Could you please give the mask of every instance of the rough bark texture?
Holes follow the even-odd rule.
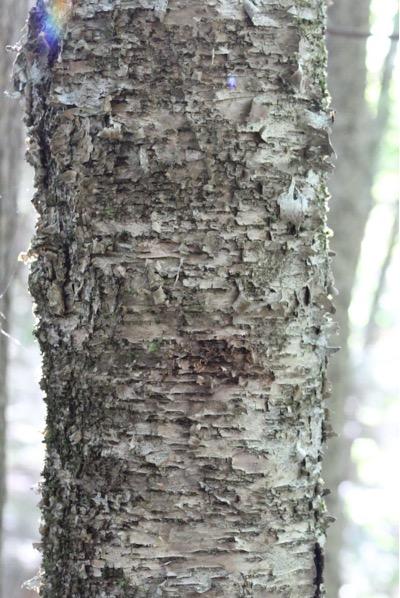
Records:
[[[62,44],[49,47],[42,32],[41,5],[31,13],[29,36],[25,49],[31,160],[36,169],[38,228],[30,254],[34,259],[30,283],[39,319],[37,333],[43,353],[43,382],[48,408],[42,511],[44,568],[41,595],[47,598],[81,597],[226,596],[316,598],[323,595],[322,552],[326,523],[321,475],[321,446],[325,435],[324,406],[330,280],[326,228],[326,173],[330,165],[328,100],[325,86],[324,1],[250,1],[77,0],[65,19]]]
[[[20,31],[26,14],[27,0],[2,0],[0,26],[0,562],[1,564],[2,526],[2,512],[5,496],[5,412],[7,396],[6,374],[7,372],[8,338],[5,334],[9,328],[10,298],[9,294],[11,277],[16,265],[15,247],[13,242],[16,226],[17,203],[19,168],[22,162],[23,150],[22,127],[20,110],[17,102],[5,93],[11,89],[12,56],[6,53],[6,46],[15,43],[21,35]]]

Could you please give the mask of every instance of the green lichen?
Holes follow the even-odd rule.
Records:
[[[156,339],[152,341],[151,341],[148,346],[148,351],[149,353],[153,353],[157,352],[160,348],[161,344],[161,340],[157,339]]]

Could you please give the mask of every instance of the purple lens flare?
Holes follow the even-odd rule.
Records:
[[[237,79],[235,75],[229,75],[227,79],[226,85],[229,90],[236,90],[238,85]]]
[[[53,2],[49,3],[42,0],[38,0],[35,10],[35,15],[38,32],[51,52],[57,52],[59,48],[59,43],[62,35],[63,27],[67,19],[70,6],[70,0],[53,0]]]

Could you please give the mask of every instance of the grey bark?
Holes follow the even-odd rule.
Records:
[[[5,436],[6,432],[5,413],[7,398],[7,381],[8,339],[10,304],[10,282],[16,266],[16,259],[14,243],[14,237],[16,226],[18,183],[23,152],[21,113],[17,102],[5,93],[11,90],[11,77],[13,57],[6,52],[6,45],[11,45],[17,42],[22,35],[21,31],[27,8],[27,2],[23,0],[2,0],[2,13],[0,21],[0,564],[1,562],[2,532],[2,514],[5,497]]]
[[[83,597],[226,596],[317,598],[324,595],[322,572],[326,517],[320,473],[322,444],[327,431],[324,408],[330,281],[326,226],[326,174],[330,167],[328,99],[326,89],[323,1],[309,0],[296,9],[290,0],[248,2],[224,1],[78,0],[65,16],[62,45],[50,48],[45,42],[38,8],[31,12],[29,36],[25,49],[30,158],[36,169],[38,224],[30,255],[34,260],[30,281],[39,320],[37,334],[43,353],[43,384],[48,410],[42,510],[43,570],[40,595],[47,598]]]

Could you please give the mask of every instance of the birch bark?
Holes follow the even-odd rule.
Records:
[[[330,167],[329,120],[324,39],[325,7],[323,1],[228,1],[76,0],[65,15],[61,43],[47,43],[40,4],[31,14],[29,36],[26,46],[28,115],[31,143],[30,158],[36,169],[38,227],[31,251],[34,261],[30,282],[39,320],[37,333],[43,353],[43,383],[48,409],[43,496],[43,597],[253,596],[316,598],[323,595],[322,554],[326,522],[320,473],[322,444],[326,433],[324,405],[330,282],[326,227],[326,173]]]

